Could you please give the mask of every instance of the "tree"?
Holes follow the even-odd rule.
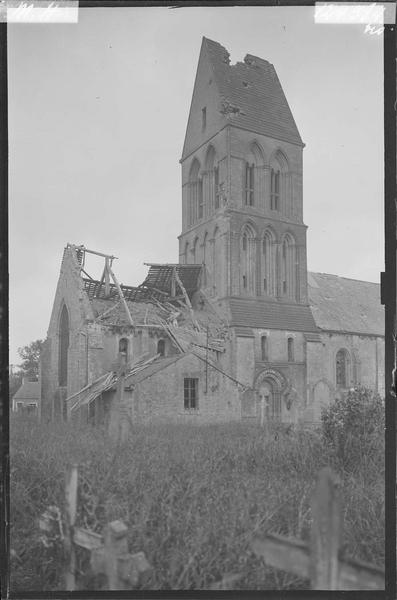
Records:
[[[384,437],[385,408],[384,401],[379,394],[362,386],[358,386],[349,390],[347,394],[338,398],[322,411],[322,431],[325,440],[343,463],[345,468],[353,467],[359,463],[364,453],[370,454],[382,441]]]
[[[9,373],[9,395],[10,405],[12,400],[12,399],[15,394],[22,384],[23,372],[19,370],[15,372],[12,367],[14,366],[10,364]]]
[[[39,367],[40,355],[42,348],[43,344],[43,340],[37,340],[32,342],[28,345],[18,349],[18,353],[22,360],[22,362],[19,366],[23,373],[23,375],[29,379],[37,381],[39,374]]]

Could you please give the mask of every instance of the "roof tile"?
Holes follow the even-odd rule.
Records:
[[[285,141],[302,145],[303,143],[281,85],[273,65],[265,60],[249,54],[245,57],[244,62],[238,62],[234,65],[229,65],[229,54],[225,48],[217,42],[204,38],[204,41],[220,94],[223,100],[223,112],[231,121],[236,126]]]
[[[342,331],[384,336],[384,309],[380,302],[380,285],[375,283],[350,279],[329,274],[310,272],[308,279],[309,298],[315,322],[318,327],[323,330]]]

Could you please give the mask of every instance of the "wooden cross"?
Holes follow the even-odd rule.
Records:
[[[315,494],[312,503],[312,511],[313,521],[309,546],[299,540],[275,534],[268,534],[263,538],[255,538],[252,543],[252,549],[258,555],[263,557],[267,565],[295,574],[302,578],[310,579],[312,589],[323,590],[377,590],[385,589],[385,574],[383,570],[373,565],[361,561],[350,559],[340,559],[338,555],[342,531],[342,517],[339,484],[339,478],[327,467],[320,471]]]
[[[76,558],[75,547],[78,546],[89,550],[91,554],[90,561],[91,569],[95,575],[102,574],[106,576],[108,590],[132,589],[150,576],[152,569],[143,552],[132,554],[128,553],[128,544],[127,539],[128,529],[122,521],[117,520],[106,525],[101,535],[91,531],[75,526],[77,511],[78,465],[71,465],[67,471],[65,479],[66,519],[66,530],[63,536],[66,560],[64,573],[66,589],[73,592],[76,588]],[[59,520],[57,514],[59,510],[55,507],[50,507],[43,514],[39,522],[40,529],[48,534],[52,531],[54,523]]]

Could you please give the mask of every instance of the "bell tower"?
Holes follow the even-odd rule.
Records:
[[[203,38],[181,161],[182,169],[182,232],[179,238],[179,254],[181,263],[205,263],[205,273],[203,286],[210,295],[227,302],[237,299],[261,305],[258,314],[268,305],[274,305],[307,306],[306,227],[303,222],[302,197],[302,152],[304,146],[274,67],[267,61],[249,54],[242,61],[231,66],[228,51],[217,42]]]

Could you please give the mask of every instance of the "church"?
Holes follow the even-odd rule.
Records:
[[[69,243],[65,249],[48,332],[41,359],[41,416],[47,420],[77,416],[94,424],[110,422],[116,409],[133,422],[165,421],[203,423],[239,420],[317,423],[323,407],[355,385],[363,385],[384,394],[384,316],[379,285],[328,274],[307,272],[306,239],[307,226],[303,222],[302,158],[304,145],[273,64],[247,53],[244,61],[231,65],[227,50],[219,43],[203,38],[181,159],[182,179],[182,231],[179,237],[179,260],[174,264],[150,264],[147,277],[140,286],[120,286],[112,269],[115,257]],[[91,252],[104,258],[104,269],[100,279],[89,274],[86,260]]]

